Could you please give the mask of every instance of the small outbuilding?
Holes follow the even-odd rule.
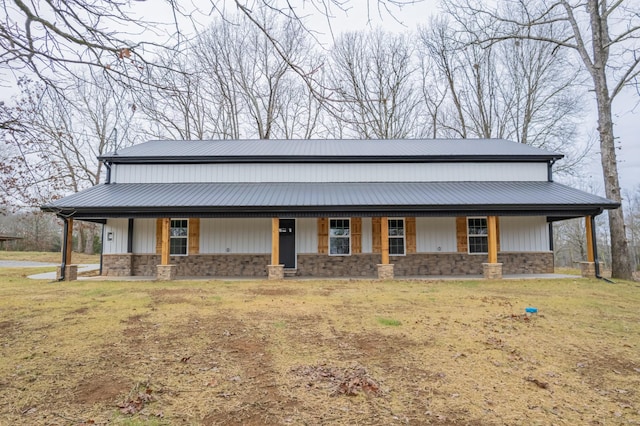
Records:
[[[408,276],[484,274],[486,278],[499,278],[503,274],[548,273],[554,272],[552,222],[579,217],[587,218],[589,247],[594,249],[592,219],[607,209],[619,208],[619,203],[553,181],[553,164],[564,155],[505,140],[448,139],[444,140],[281,140],[151,141],[99,157],[109,171],[105,183],[52,202],[41,208],[64,219],[67,236],[76,220],[104,223],[102,274],[110,276],[144,275],[170,280],[177,276],[247,276],[280,279],[287,275],[302,277],[377,277],[385,279]],[[596,252],[590,249],[588,262],[594,263]],[[63,253],[63,272],[69,261]]]

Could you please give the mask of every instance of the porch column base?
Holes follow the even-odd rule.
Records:
[[[269,265],[267,266],[268,270],[268,280],[283,280],[284,278],[284,266],[285,265],[282,264],[278,265]]]
[[[394,264],[377,264],[377,271],[378,279],[381,280],[393,280],[394,278]]]
[[[494,279],[492,280],[502,279],[503,275],[502,273],[503,263],[482,263],[483,270],[483,274],[485,279]]]
[[[596,278],[595,262],[580,262],[581,276],[587,278]]]
[[[64,281],[73,281],[77,280],[77,277],[78,265],[67,265],[64,269]],[[60,280],[62,276],[62,269],[59,265],[57,268],[56,275],[56,280]]]
[[[176,265],[156,265],[156,280],[161,281],[171,281],[175,279],[176,273]]]

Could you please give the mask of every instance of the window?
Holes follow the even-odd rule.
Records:
[[[469,253],[488,253],[488,243],[487,222],[487,218],[468,218],[468,243]]]
[[[405,255],[405,244],[404,219],[389,219],[388,222],[389,255]]]
[[[330,219],[329,234],[329,255],[350,255],[350,219]]]
[[[170,255],[187,255],[188,239],[188,219],[172,219],[170,226]]]

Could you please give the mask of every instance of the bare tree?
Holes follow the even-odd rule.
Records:
[[[484,47],[475,42],[479,33],[444,16],[432,20],[430,26],[420,28],[419,35],[423,74],[430,73],[438,81],[444,82],[445,92],[440,88],[444,100],[436,104],[434,100],[427,104],[432,111],[437,104],[438,114],[432,119],[438,129],[436,135],[447,137],[505,138],[551,150],[561,150],[568,157],[556,170],[563,172],[573,172],[588,150],[577,144],[577,122],[582,113],[580,93],[577,89],[580,83],[579,73],[570,65],[566,52],[558,52],[546,43],[535,40],[514,40]],[[428,85],[424,91],[430,94],[438,92],[429,80],[423,79],[423,86]],[[543,28],[549,35],[554,28]]]
[[[412,135],[416,130],[421,103],[416,84],[417,68],[413,51],[407,35],[387,33],[379,29],[372,32],[356,32],[343,34],[336,42],[332,49],[329,78],[335,88],[333,112],[337,119],[349,128],[354,137],[386,139],[402,138]]]
[[[547,0],[508,2],[500,2],[498,8],[490,8],[475,0],[452,0],[447,3],[449,12],[465,25],[471,22],[481,22],[483,26],[491,26],[498,29],[495,34],[481,41],[486,46],[506,40],[518,40],[533,39],[545,42],[557,49],[568,49],[575,52],[583,69],[589,76],[597,107],[601,162],[603,171],[605,193],[608,198],[621,202],[621,194],[617,166],[612,107],[614,99],[627,87],[637,85],[640,72],[640,57],[637,53],[640,47],[640,5],[634,0],[588,0],[579,2],[568,0]],[[626,235],[623,208],[609,211],[609,224],[612,248],[612,277],[630,279],[632,275],[631,263]],[[542,36],[535,30],[542,27],[564,25],[567,30],[550,36]]]
[[[302,65],[313,63],[313,49],[304,30],[298,22],[283,21],[278,14],[267,10],[255,18],[270,36],[278,40],[277,50],[268,36],[242,15],[224,20],[220,19],[196,39],[193,45],[193,51],[198,67],[202,70],[201,81],[206,81],[206,91],[210,99],[217,103],[223,134],[229,137],[256,137],[262,139],[292,136],[299,133],[293,129],[292,116],[286,108],[291,107],[308,118],[302,120],[308,128],[301,135],[310,135],[309,124],[314,122],[318,112],[317,102],[309,98],[306,85],[292,72],[289,61]],[[302,96],[305,101],[301,103],[291,96]],[[300,110],[304,105],[305,111]]]
[[[109,86],[90,85],[83,81],[77,81],[75,86],[62,94],[58,91],[49,89],[40,83],[25,79],[21,83],[21,93],[17,100],[15,109],[21,114],[22,130],[4,133],[5,142],[13,148],[13,155],[10,160],[14,167],[14,175],[3,186],[6,194],[10,192],[15,204],[37,207],[41,203],[69,192],[74,192],[99,183],[102,175],[102,166],[96,157],[119,146],[113,137],[113,129],[119,127],[122,131],[121,136],[125,134],[133,112],[133,107],[122,93],[114,93]]]

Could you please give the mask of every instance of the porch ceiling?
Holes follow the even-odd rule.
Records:
[[[80,219],[93,220],[116,217],[260,217],[287,216],[291,217],[314,216],[445,216],[468,215],[545,215],[551,220],[599,214],[605,209],[615,209],[619,203],[554,182],[370,182],[366,183],[123,183],[98,185],[43,206],[42,210]]]

